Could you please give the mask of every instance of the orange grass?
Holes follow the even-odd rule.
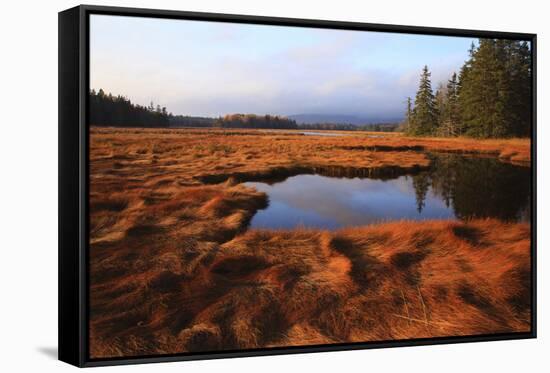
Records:
[[[302,170],[330,173],[363,172],[380,178],[425,167],[430,163],[423,150],[455,151],[490,154],[511,162],[529,165],[529,141],[523,140],[414,139],[397,135],[372,139],[363,134],[343,137],[313,137],[280,132],[204,130],[160,130],[92,128],[90,155],[90,351],[93,358],[235,349],[530,331],[530,227],[528,223],[505,223],[497,220],[396,222],[331,231],[300,229],[280,231],[246,229],[251,216],[268,202],[265,194],[239,184],[240,179],[283,176]]]

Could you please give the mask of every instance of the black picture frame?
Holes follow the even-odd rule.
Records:
[[[59,272],[59,317],[58,322],[59,360],[81,367],[176,361],[301,353],[457,343],[536,338],[537,323],[536,270],[536,200],[536,172],[537,168],[536,149],[536,92],[536,34],[377,24],[350,22],[252,16],[99,6],[81,5],[59,13],[59,166],[59,243],[58,250]],[[100,359],[90,359],[88,351],[88,237],[89,143],[87,94],[89,90],[89,17],[93,14],[128,16],[288,26],[433,35],[500,38],[530,41],[532,46],[532,90],[531,183],[531,331],[526,333],[511,333],[355,343],[229,351]]]

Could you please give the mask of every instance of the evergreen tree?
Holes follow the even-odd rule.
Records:
[[[473,42],[469,51],[469,57],[460,70],[458,78],[454,73],[445,87],[440,86],[434,96],[431,90],[430,74],[424,66],[413,110],[409,101],[407,103],[407,133],[416,136],[436,135],[445,136],[456,136],[463,135],[482,138],[521,137],[530,135],[532,123],[531,101],[532,67],[530,43],[523,41],[496,39],[480,39],[477,47]]]
[[[531,52],[528,42],[513,42],[511,49],[509,70],[510,68],[510,83],[511,87],[510,108],[512,119],[511,135],[516,136],[529,136],[531,132],[531,123],[532,119],[531,104]]]
[[[434,95],[432,90],[430,78],[431,74],[428,70],[428,66],[424,66],[420,80],[419,88],[416,95],[415,100],[411,124],[408,133],[415,136],[427,136],[432,135],[436,132],[438,124],[438,115]]]
[[[441,135],[442,130],[442,126],[444,122],[446,113],[447,99],[447,90],[445,86],[441,83],[439,83],[435,93],[435,104],[436,112],[438,116],[437,121],[437,135]]]
[[[474,42],[472,42],[470,48],[468,52],[469,57],[468,58],[463,65],[460,70],[458,78],[457,91],[457,93],[460,97],[461,89],[462,91],[463,82],[467,80],[468,78],[468,74],[471,68],[472,63],[476,49]]]
[[[170,114],[164,109],[162,111],[158,105],[155,112],[153,102],[147,107],[133,104],[130,100],[125,97],[120,95],[114,96],[110,93],[106,95],[102,88],[99,91],[91,90],[89,94],[90,116],[90,124],[100,126],[140,127],[168,127]]]
[[[530,53],[529,44],[511,40],[479,39],[479,46],[471,52],[471,56],[461,71],[459,90],[459,103],[465,134],[474,137],[497,137],[524,136],[529,134],[531,122],[530,97],[531,84]]]
[[[470,60],[466,62],[467,67],[461,76],[460,95],[460,100],[461,114],[464,125],[465,133],[470,136],[479,137],[487,137],[491,123],[491,115],[487,115],[486,111],[494,106],[494,101],[491,97],[492,95],[488,88],[494,86],[494,79],[489,62],[492,58],[489,54],[492,49],[488,40],[480,40],[480,45],[478,49],[474,48],[470,50]]]
[[[458,85],[457,74],[454,72],[446,86],[443,108],[443,110],[440,114],[440,129],[439,133],[441,136],[448,137],[457,136],[461,134],[460,121],[460,108],[458,100]]]
[[[407,103],[406,116],[405,131],[408,132],[411,125],[413,112],[412,111],[412,101],[411,97],[407,97]]]

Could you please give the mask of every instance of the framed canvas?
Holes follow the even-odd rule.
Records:
[[[530,338],[536,337],[536,35],[512,33],[94,6],[80,6],[59,13],[59,359],[81,367],[91,366]]]

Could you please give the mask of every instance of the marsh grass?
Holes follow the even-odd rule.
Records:
[[[408,172],[430,165],[424,150],[485,154],[529,166],[529,142],[524,140],[412,139],[396,135],[375,139],[360,135],[345,138],[308,136],[236,130],[147,130],[92,128],[90,162],[90,352],[94,358],[253,348],[530,331],[530,227],[528,223],[508,223],[493,219],[462,221],[401,221],[329,231],[301,228],[289,230],[252,230],[247,227],[254,213],[268,204],[266,195],[241,183],[245,178],[282,177],[296,171],[353,173],[358,172]]]

